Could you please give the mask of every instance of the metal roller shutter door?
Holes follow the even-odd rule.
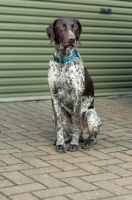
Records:
[[[53,46],[48,45],[50,44],[45,32],[46,27],[56,18],[63,17],[73,17],[79,19],[83,26],[83,32],[81,37],[82,45],[77,47],[82,57],[85,65],[89,71],[94,81],[95,89],[96,94],[116,92],[120,93],[131,92],[132,84],[132,1],[110,0],[64,0],[41,1],[39,0],[0,0],[0,98],[17,98],[24,97],[31,98],[29,97],[42,98],[50,95],[47,80],[48,63],[53,53]],[[111,14],[104,14],[100,13],[100,8],[111,8],[112,12]]]

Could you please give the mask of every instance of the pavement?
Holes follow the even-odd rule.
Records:
[[[55,152],[53,144],[55,133],[54,125],[52,121],[52,112],[51,103],[49,100],[6,103],[0,103],[0,200],[75,200],[132,200],[132,95],[125,95],[123,96],[119,96],[97,97],[95,100],[95,106],[98,114],[102,120],[103,125],[96,144],[89,150],[84,150],[81,148],[81,144],[78,152],[68,152],[61,154]]]

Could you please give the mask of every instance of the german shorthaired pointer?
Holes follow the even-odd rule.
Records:
[[[52,97],[52,102],[54,117],[56,133],[56,139],[55,143],[57,152],[65,152],[65,142],[70,142],[68,150],[72,152],[77,151],[79,147],[79,141],[83,141],[82,149],[88,149],[96,142],[96,138],[101,126],[101,122],[98,116],[94,107],[94,88],[92,80],[84,65],[76,46],[77,42],[80,44],[80,35],[82,31],[82,27],[79,21],[75,19],[69,18],[61,18],[55,20],[46,30],[51,44],[55,41],[55,46],[54,53],[53,57],[49,64],[48,81]]]

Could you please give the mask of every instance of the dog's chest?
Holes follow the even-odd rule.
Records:
[[[69,105],[73,103],[78,95],[82,95],[84,90],[84,85],[85,78],[84,71],[84,67],[82,63],[83,62],[76,62],[74,61],[62,64],[51,61],[50,62],[50,67],[48,75],[48,80],[50,89],[52,94],[57,94],[58,97],[64,105]]]

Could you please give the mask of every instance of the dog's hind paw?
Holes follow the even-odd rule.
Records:
[[[73,152],[77,151],[79,148],[79,146],[74,144],[70,144],[68,148],[68,151]]]
[[[85,149],[90,149],[96,142],[96,140],[92,138],[87,140],[83,143],[82,148]]]
[[[56,151],[59,153],[65,153],[65,150],[64,145],[56,145]]]

